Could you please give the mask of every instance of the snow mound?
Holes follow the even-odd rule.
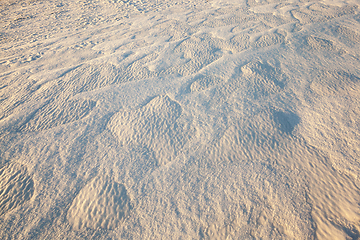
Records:
[[[154,153],[155,157],[160,165],[166,164],[176,157],[176,156],[190,137],[189,130],[186,125],[178,123],[178,118],[180,117],[182,110],[180,105],[176,102],[172,100],[167,96],[158,96],[153,99],[147,104],[139,109],[132,111],[122,111],[114,115],[109,125],[109,129],[117,136],[121,145],[140,146],[144,146]]]
[[[128,216],[131,207],[130,203],[130,199],[127,193],[125,186],[113,181],[106,177],[97,177],[81,190],[74,200],[68,212],[68,219],[75,229],[79,230],[85,228],[85,227],[94,229],[99,228],[112,229],[116,228],[122,219]]]
[[[241,67],[242,76],[241,81],[246,83],[245,89],[247,89],[247,95],[252,97],[256,99],[280,92],[284,88],[285,82],[285,78],[279,69],[269,63],[265,61],[258,61],[254,62],[251,62]]]
[[[0,215],[1,215],[21,205],[32,197],[34,190],[34,183],[31,177],[28,175],[26,167],[16,163],[12,163],[5,166],[0,169]]]

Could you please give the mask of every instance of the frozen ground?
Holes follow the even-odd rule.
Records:
[[[360,1],[236,0],[79,0],[0,0],[0,239],[360,239],[360,230]]]

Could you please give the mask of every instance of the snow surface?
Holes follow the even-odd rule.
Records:
[[[360,17],[358,0],[108,0],[0,0],[0,239],[360,239]]]

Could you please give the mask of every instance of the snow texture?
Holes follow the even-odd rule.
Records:
[[[298,239],[360,239],[360,124],[360,2],[356,0],[184,0],[1,0],[0,8],[0,239]]]

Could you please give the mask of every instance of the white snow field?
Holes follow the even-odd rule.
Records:
[[[0,0],[0,239],[139,239],[360,239],[360,0],[66,0]]]

